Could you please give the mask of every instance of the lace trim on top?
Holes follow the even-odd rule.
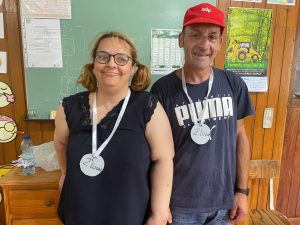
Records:
[[[146,112],[145,119],[146,117],[146,122],[147,124],[150,120],[153,114],[155,109],[157,106],[158,100],[154,95],[150,95],[150,97],[149,97],[146,109],[146,110],[145,114]]]
[[[77,115],[73,119],[79,120],[79,127],[73,127],[72,131],[80,130],[85,129],[91,129],[92,125],[91,117],[90,113],[89,96],[89,92],[84,92],[80,94],[73,96],[75,98],[65,98],[63,101],[63,105],[67,118],[71,114]],[[102,135],[106,137],[108,132],[112,130],[122,106],[124,99],[123,99],[115,106],[114,106],[98,124],[98,129],[106,132],[101,132],[101,136]],[[150,94],[147,99],[148,99],[147,106],[142,106],[144,109],[144,120],[147,124],[149,122],[152,116],[157,105],[158,100],[155,96]],[[135,101],[135,94],[133,91],[133,96],[129,99],[129,104],[131,104],[131,101]],[[77,108],[72,108],[72,102],[74,105],[74,101],[77,101]],[[77,112],[73,111],[76,110]]]

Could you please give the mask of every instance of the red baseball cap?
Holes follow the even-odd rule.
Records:
[[[189,8],[186,12],[184,17],[183,26],[184,27],[188,25],[195,24],[200,24],[204,23],[213,24],[221,27],[221,33],[223,32],[225,25],[224,17],[224,13],[220,10],[214,6],[208,3],[203,3]]]

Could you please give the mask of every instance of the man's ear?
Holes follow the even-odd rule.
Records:
[[[181,32],[178,37],[178,46],[181,48],[183,48],[183,44],[184,40],[183,39],[183,34],[184,36],[183,32]]]

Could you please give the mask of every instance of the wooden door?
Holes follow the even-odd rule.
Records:
[[[300,17],[298,12],[298,24],[297,33],[294,51],[294,56],[291,80],[289,99],[287,111],[286,124],[282,158],[281,173],[278,192],[277,209],[283,213],[296,225],[300,225],[300,95],[300,46]]]

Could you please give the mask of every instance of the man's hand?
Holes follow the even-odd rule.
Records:
[[[235,203],[235,208],[232,209],[231,208],[229,218],[230,216],[231,223],[238,223],[243,221],[245,217],[248,213],[248,205],[247,196],[243,194],[239,193],[235,193],[234,199]]]

